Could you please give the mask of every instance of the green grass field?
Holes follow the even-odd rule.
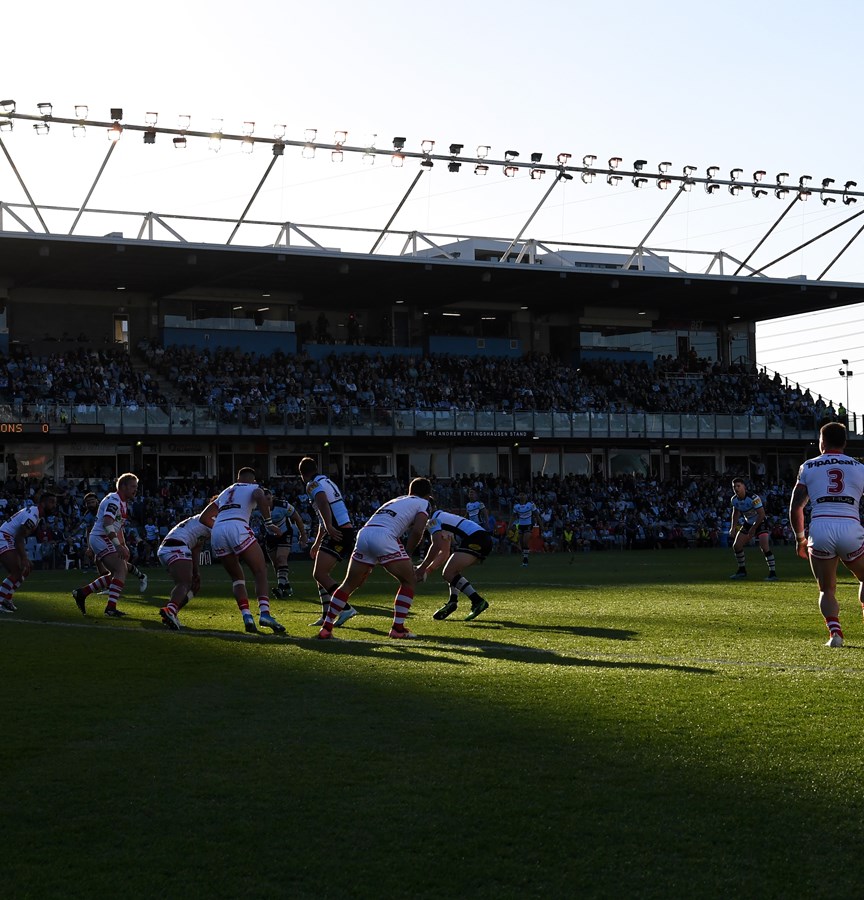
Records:
[[[778,548],[780,583],[764,583],[761,555],[749,549],[750,581],[729,582],[735,564],[729,551],[636,552],[534,557],[526,570],[516,557],[495,558],[469,572],[492,607],[472,624],[461,621],[469,605],[444,623],[430,617],[446,596],[438,575],[419,589],[410,625],[422,639],[408,644],[387,639],[394,582],[376,572],[355,599],[362,614],[339,631],[340,642],[316,642],[310,623],[317,615],[308,562],[291,566],[296,597],[273,605],[289,636],[246,636],[222,570],[207,569],[202,594],[180,615],[186,630],[169,633],[157,618],[169,581],[154,569],[146,598],[133,591],[120,604],[131,616],[122,622],[101,617],[102,598],[90,598],[91,615],[82,619],[69,595],[81,573],[35,572],[16,597],[19,612],[0,618],[3,787],[0,793],[0,894],[5,897],[288,897],[297,898],[482,897],[861,897],[864,625],[852,582],[843,575],[840,594],[847,647],[829,651],[809,570],[788,548]]]

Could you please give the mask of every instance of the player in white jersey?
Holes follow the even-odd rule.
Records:
[[[732,485],[734,493],[731,499],[732,513],[729,535],[734,539],[732,547],[738,567],[731,579],[742,579],[747,577],[744,549],[755,535],[758,541],[769,571],[766,581],[776,581],[776,562],[770,543],[770,528],[762,500],[758,494],[749,492],[744,478],[739,476],[732,479]]]
[[[518,501],[513,504],[514,522],[513,524],[517,531],[522,552],[522,566],[527,568],[530,551],[529,544],[533,527],[537,523],[539,512],[535,504],[527,499],[527,495],[523,492],[518,495]]]
[[[336,564],[349,556],[354,546],[355,532],[351,518],[339,488],[329,477],[318,473],[317,461],[310,457],[304,457],[299,464],[299,472],[306,485],[306,490],[319,521],[317,536],[310,549],[310,556],[314,560],[313,577],[317,585],[322,607],[321,617],[311,624],[319,627],[323,625],[330,605],[332,593],[338,584],[331,572]],[[357,615],[357,611],[349,602],[335,622],[336,628]]]
[[[820,456],[807,460],[800,468],[789,506],[789,522],[796,535],[798,556],[808,559],[819,588],[819,606],[830,634],[827,647],[843,647],[843,634],[839,620],[839,603],[836,596],[838,558],[859,580],[858,598],[864,610],[864,531],[860,519],[860,503],[864,488],[864,464],[845,454],[847,435],[845,426],[836,421],[821,427],[819,444]],[[809,537],[805,535],[804,510],[809,498],[811,508]]]
[[[94,581],[83,587],[73,590],[72,595],[82,615],[86,615],[86,599],[89,595],[108,589],[108,599],[103,615],[113,618],[120,618],[127,615],[116,607],[124,587],[128,572],[129,551],[125,543],[124,525],[128,515],[127,504],[136,496],[138,488],[138,477],[131,473],[124,473],[117,479],[115,491],[106,495],[99,504],[89,538],[89,545],[98,568],[100,562],[108,574],[100,574]]]
[[[405,627],[405,620],[413,601],[416,577],[410,556],[421,540],[430,512],[431,482],[425,478],[414,478],[410,484],[408,495],[398,497],[382,505],[359,531],[345,579],[333,593],[328,612],[318,637],[322,639],[331,638],[334,625],[353,592],[363,584],[374,567],[380,565],[400,583],[394,603],[394,620],[389,634],[390,638],[413,638],[417,636]],[[407,531],[408,537],[403,545],[401,538]]]
[[[479,499],[475,489],[470,489],[468,493],[468,501],[466,505],[466,510],[467,518],[473,522],[488,530],[488,514],[485,505]]]
[[[218,509],[214,497],[205,509],[200,513],[182,520],[171,529],[162,541],[157,552],[158,561],[166,568],[174,583],[169,601],[159,612],[163,624],[172,630],[180,630],[178,613],[200,589],[200,577],[198,561],[199,553],[205,542],[209,539]]]
[[[270,514],[270,505],[264,490],[257,484],[255,472],[251,467],[243,467],[238,472],[236,482],[217,496],[214,502],[218,510],[211,534],[211,547],[232,580],[232,591],[243,618],[245,631],[256,634],[257,630],[250,608],[242,562],[246,564],[253,574],[259,608],[259,626],[271,628],[275,633],[284,633],[285,628],[270,614],[268,568],[264,553],[250,525],[251,514],[255,508],[261,513],[268,531],[274,534],[275,530]]]
[[[449,600],[433,614],[433,619],[444,620],[457,610],[459,592],[465,593],[471,603],[471,611],[464,619],[470,622],[488,608],[489,604],[463,575],[464,570],[478,562],[483,562],[491,552],[493,544],[492,535],[477,523],[458,515],[437,509],[430,518],[426,526],[432,540],[427,554],[416,570],[418,580],[425,580],[428,572],[443,566],[442,577],[449,586]]]
[[[0,613],[8,613],[15,612],[17,608],[13,601],[13,596],[33,568],[26,551],[26,539],[35,532],[41,519],[53,513],[56,507],[56,495],[43,493],[35,504],[32,503],[14,514],[0,526],[0,562],[7,572],[7,576],[0,585]]]
[[[89,492],[83,497],[84,507],[84,521],[90,520],[91,525],[96,519],[100,502],[95,493]],[[131,560],[127,560],[128,573],[138,578],[139,582],[139,590],[142,594],[146,592],[148,585],[148,576],[137,566]],[[101,561],[96,561],[96,568],[99,575],[109,574],[108,570]],[[94,558],[93,551],[88,544],[85,555],[89,560]]]
[[[278,534],[268,534],[264,545],[270,553],[277,578],[277,585],[273,593],[278,599],[293,596],[293,590],[290,583],[288,566],[293,538],[293,525],[297,528],[299,545],[302,550],[308,543],[305,525],[301,516],[294,506],[286,500],[274,500],[270,491],[264,490],[271,505],[271,517]]]

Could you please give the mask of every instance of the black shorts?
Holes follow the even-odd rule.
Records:
[[[744,533],[749,535],[752,537],[758,537],[764,534],[770,535],[771,529],[766,518],[757,528],[746,524],[739,525],[738,530],[738,534]]]
[[[342,536],[340,540],[335,540],[328,532],[323,539],[319,547],[319,552],[324,551],[341,561],[352,554],[356,538],[355,529],[350,526],[342,526],[340,530]]]
[[[491,553],[493,546],[493,542],[491,534],[485,530],[473,533],[461,539],[457,546],[455,547],[454,552],[467,553],[477,558],[482,561]]]

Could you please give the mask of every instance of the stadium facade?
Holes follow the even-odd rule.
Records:
[[[755,359],[754,325],[760,319],[861,302],[862,285],[682,272],[659,253],[597,251],[477,238],[453,240],[413,235],[401,255],[355,253],[315,246],[234,246],[122,236],[83,237],[3,230],[0,234],[0,283],[2,339],[7,353],[46,357],[72,349],[152,345],[324,357],[447,354],[455,358],[549,354],[572,367],[591,359],[652,362],[659,357],[693,354],[725,365]],[[64,478],[137,470],[159,479],[200,475],[226,481],[239,463],[252,463],[269,477],[293,474],[300,455],[315,454],[337,473],[406,477],[413,471],[447,477],[466,472],[490,472],[524,480],[535,474],[650,472],[662,478],[749,468],[757,458],[777,478],[791,471],[812,448],[815,423],[780,421],[762,415],[682,414],[674,409],[650,414],[577,409],[553,410],[364,409],[346,418],[326,413],[293,418],[277,412],[228,421],[175,395],[169,405],[128,408],[17,402],[10,384],[3,412],[4,461],[18,471]]]

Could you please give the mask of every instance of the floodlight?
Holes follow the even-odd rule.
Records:
[[[634,176],[632,180],[633,186],[640,190],[648,181],[647,177]]]
[[[173,138],[173,144],[176,149],[186,149],[187,139],[183,136]],[[155,131],[154,136],[155,138]]]
[[[50,129],[49,123],[45,122],[41,122],[37,123],[34,123],[33,127],[37,134],[47,134]]]
[[[250,136],[254,133],[255,125],[255,121],[243,121],[241,128],[241,133],[246,136]]]
[[[478,158],[483,159],[487,157],[491,149],[490,145],[479,145],[476,150],[476,154]]]
[[[391,157],[391,164],[395,167],[403,167],[405,158],[404,154],[394,153]]]
[[[273,125],[273,137],[277,140],[282,140],[285,136],[287,131],[287,127],[285,124],[277,123]]]
[[[738,180],[741,176],[743,174],[743,170],[740,168],[733,168],[730,172],[730,179],[734,181]]]
[[[84,105],[76,105],[74,108],[76,118],[81,119],[86,119],[88,115],[89,111],[88,106]]]
[[[452,173],[459,172],[461,165],[461,163],[456,161],[450,161],[448,164],[448,171]]]
[[[156,133],[155,129],[148,129],[143,132],[143,142],[146,144],[155,144]]]
[[[304,133],[304,139],[306,143],[312,143],[316,140],[317,136],[317,129],[311,128],[307,128]]]
[[[536,152],[532,152],[530,156],[531,162],[536,164],[541,162],[542,157],[542,153]]]
[[[310,159],[314,158],[315,154],[315,145],[310,142],[305,144],[302,150],[301,154],[303,158]],[[281,146],[284,150],[284,144],[275,144],[274,147]]]
[[[542,178],[545,173],[544,169],[535,168],[530,171],[530,176],[532,180],[538,180]]]
[[[847,181],[844,186],[844,194],[842,199],[844,204],[849,205],[857,202],[857,198],[852,197],[847,195],[851,187],[852,188],[857,187],[857,183],[854,181]]]
[[[347,131],[339,130],[334,133],[334,144],[341,146],[346,142],[347,138]]]
[[[250,154],[254,151],[254,139],[248,135],[242,139],[240,148],[242,153]]]
[[[705,185],[705,189],[707,193],[712,194],[720,188],[719,184],[714,183],[710,183]]]
[[[72,131],[73,137],[77,138],[81,138],[86,136],[86,128],[83,124],[80,124],[73,126]]]
[[[285,148],[285,144],[280,140],[275,142],[272,146],[272,152],[274,157],[279,157],[283,156]],[[312,155],[314,156],[314,149],[313,147]]]
[[[156,125],[158,120],[158,113],[153,111],[145,113],[145,124],[152,127]]]
[[[50,103],[37,103],[37,109],[41,116],[51,116],[53,109],[53,105]]]
[[[514,166],[504,166],[504,175],[507,177],[515,177],[518,171],[518,167]]]
[[[178,128],[182,131],[188,130],[191,123],[191,116],[187,114],[180,114],[178,117]]]
[[[666,174],[671,166],[671,162],[667,161],[662,162],[658,163],[658,170],[660,174]]]
[[[595,154],[587,154],[583,156],[583,166],[588,167],[592,167],[595,163],[597,158]]]
[[[557,159],[557,163],[560,165],[566,165],[569,161],[572,155],[572,154],[563,152],[558,154]]]
[[[519,157],[519,152],[514,150],[506,150],[504,156],[505,162],[511,162]]]
[[[585,171],[581,173],[581,180],[587,184],[593,182],[595,175],[594,171]]]
[[[115,121],[119,120],[123,118],[123,108],[110,108],[110,118]]]
[[[451,155],[457,155],[461,154],[464,145],[456,143],[451,143],[449,147],[449,151]]]
[[[706,173],[708,178],[710,179],[715,177],[719,171],[719,167],[715,165],[707,167]]]
[[[740,184],[733,184],[729,186],[729,193],[733,196],[738,196],[741,192],[743,188]]]
[[[634,161],[633,166],[636,172],[642,171],[648,160],[640,159]]]
[[[0,102],[0,114],[8,115],[14,113],[15,113],[17,106],[16,101],[12,100],[4,100]]]
[[[394,137],[392,141],[393,146],[394,150],[400,150],[404,148],[406,141],[406,137]]]
[[[799,187],[806,187],[811,180],[812,180],[812,176],[808,175],[801,175],[799,178]]]
[[[423,168],[431,169],[435,165],[432,159],[427,157],[422,160],[420,164]]]
[[[697,166],[687,165],[683,165],[683,173],[685,177],[689,177],[693,175],[697,170]]]
[[[753,174],[753,180],[757,182],[761,182],[766,175],[766,170],[756,170]]]
[[[754,198],[758,198],[763,196],[767,196],[768,192],[766,189],[753,187],[752,192]]]
[[[667,178],[662,178],[657,180],[657,188],[663,190],[667,190],[671,184],[671,179]]]
[[[218,132],[213,132],[210,136],[208,143],[209,149],[214,152],[219,152],[221,148],[222,135]]]
[[[374,150],[367,150],[361,158],[361,162],[366,165],[374,165],[375,161],[375,154]]]
[[[607,183],[611,186],[618,186],[622,180],[622,176],[613,174],[609,174],[607,177]]]
[[[481,175],[485,176],[488,172],[488,165],[483,164],[479,164],[475,166],[474,173],[477,175]]]
[[[778,185],[784,183],[789,176],[789,172],[782,172],[777,174],[776,179]]]
[[[116,143],[120,139],[122,132],[122,127],[116,122],[107,132],[109,140]]]
[[[435,141],[430,139],[426,139],[421,142],[421,151],[426,154],[431,153],[435,145]]]
[[[344,155],[342,149],[336,149],[331,152],[331,162],[342,162]]]

